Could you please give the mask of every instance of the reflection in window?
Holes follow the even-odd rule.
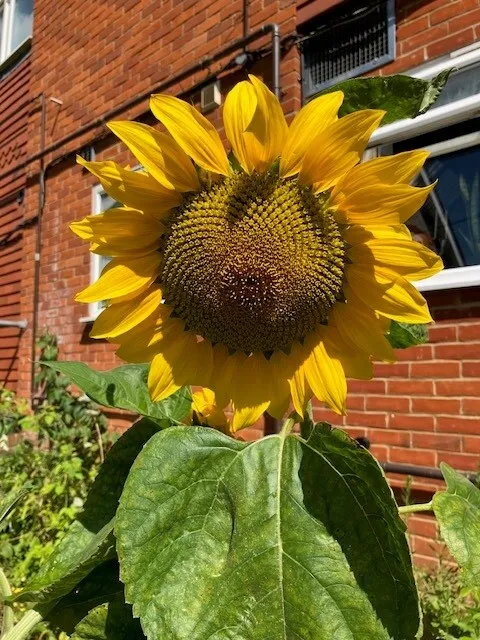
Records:
[[[416,240],[423,243],[441,256],[447,268],[480,265],[480,124],[477,119],[393,145],[392,151],[396,153],[407,149],[426,148],[432,152],[415,184],[422,186],[438,180],[437,185],[425,204],[419,212],[409,220],[407,224]]]
[[[33,21],[33,0],[0,0],[0,64],[12,54],[32,35]]]
[[[12,25],[11,50],[13,51],[28,37],[32,35],[33,13],[33,0],[15,0],[13,7]]]

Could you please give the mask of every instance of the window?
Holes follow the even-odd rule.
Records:
[[[308,99],[320,90],[344,80],[376,68],[394,59],[395,53],[395,16],[393,0],[352,0],[322,15],[320,20],[309,24],[308,29],[301,41],[302,61],[302,81],[304,98]]]
[[[92,206],[92,210],[94,214],[100,213],[116,206],[123,206],[107,194],[99,184],[93,189]],[[110,261],[109,257],[92,253],[91,255],[90,280],[93,284],[98,279],[103,269]],[[82,322],[94,320],[106,305],[106,300],[89,304],[89,313],[88,317],[81,318]]]
[[[445,271],[416,284],[421,291],[480,285],[480,117],[480,48],[476,46],[450,55],[440,61],[409,74],[418,77],[428,78],[434,76],[443,69],[457,67],[440,98],[427,113],[412,120],[404,120],[382,127],[372,136],[371,144],[376,145],[376,153],[381,156],[412,149],[424,149],[430,151],[430,155],[416,183],[421,186],[439,179],[439,183],[422,208],[408,223],[413,237],[438,253],[444,261]]]
[[[33,23],[33,0],[0,0],[0,64],[8,58],[31,38]]]

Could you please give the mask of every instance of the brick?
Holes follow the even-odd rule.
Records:
[[[410,365],[408,362],[392,363],[393,364],[385,363],[374,363],[374,377],[387,377],[389,378],[394,377],[406,378],[409,374]]]
[[[372,413],[354,412],[350,411],[346,418],[346,424],[352,426],[378,427],[382,428],[386,427],[386,415],[383,413]]]
[[[479,459],[478,455],[470,454],[452,453],[438,452],[438,463],[445,462],[456,470],[461,471],[477,471],[479,466]]]
[[[397,415],[399,414],[389,416],[389,428],[396,429],[400,429],[424,431],[434,431],[434,417],[425,415],[421,416],[415,415]]]
[[[449,32],[447,23],[443,23],[417,34],[403,41],[401,49],[402,53],[407,53],[424,46],[429,43],[435,42],[447,36]]]
[[[472,342],[475,341],[480,342],[480,322],[476,322],[469,324],[460,324],[458,328],[458,332],[459,340],[462,341]]]
[[[416,413],[445,414],[455,415],[460,412],[461,404],[460,400],[449,398],[432,398],[412,398],[412,411]]]
[[[432,381],[422,380],[389,380],[387,383],[387,393],[395,395],[419,395],[423,396],[428,395],[433,395],[434,389],[434,384]]]
[[[480,359],[480,342],[472,343],[467,344],[463,343],[451,344],[441,344],[435,345],[435,358],[442,360],[453,360]]]
[[[460,376],[460,362],[431,361],[433,362],[415,362],[410,365],[410,374],[412,378],[429,378],[433,379],[438,378],[455,378]]]
[[[370,395],[366,397],[366,409],[369,411],[404,412],[408,412],[410,408],[410,399],[396,396],[376,396]]]
[[[462,398],[462,413],[469,415],[475,415],[480,417],[480,398]]]
[[[428,340],[430,343],[447,342],[456,342],[458,330],[456,325],[452,326],[445,325],[441,323],[437,323],[437,324],[430,326],[428,330]]]
[[[427,360],[431,360],[433,356],[433,347],[430,345],[420,345],[405,349],[396,351],[396,354],[399,360],[404,361],[412,361]]]
[[[480,380],[474,380],[467,379],[463,380],[435,381],[435,386],[436,394],[442,396],[471,396],[476,397],[480,396]]]
[[[471,434],[480,434],[480,419],[471,417],[448,417],[440,416],[436,418],[436,431],[441,432]]]
[[[477,7],[477,0],[461,0],[458,2],[451,2],[445,3],[437,9],[432,11],[430,14],[430,23],[433,25],[449,20],[454,17],[467,12]]]
[[[423,466],[428,466],[432,467],[436,466],[436,452],[427,450],[421,451],[409,448],[391,447],[389,455],[389,461],[404,464],[409,464]]]
[[[434,516],[420,516],[416,514],[413,514],[408,517],[407,524],[407,530],[409,534],[413,534],[432,539],[436,538],[438,526]]]
[[[463,436],[463,453],[471,453],[480,454],[480,432],[478,437],[472,436]]]
[[[432,449],[446,451],[461,451],[462,445],[462,436],[445,435],[426,433],[412,433],[412,447],[423,449]]]
[[[397,30],[397,39],[400,40],[406,39],[416,34],[423,32],[428,29],[429,25],[429,15],[425,15],[421,16],[414,20],[405,20],[398,23]]]
[[[480,379],[480,362],[462,362],[462,375],[465,377],[475,377]]]
[[[474,42],[475,36],[473,28],[470,28],[446,38],[441,39],[427,47],[427,55],[432,58],[461,47]]]
[[[407,431],[395,431],[391,429],[368,429],[366,434],[372,444],[389,445],[393,445],[405,447],[410,447],[411,441],[411,434]]]

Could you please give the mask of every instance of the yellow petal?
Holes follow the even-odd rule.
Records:
[[[162,292],[158,286],[153,286],[140,296],[128,301],[111,305],[104,310],[102,312],[96,320],[89,335],[94,338],[111,338],[123,334],[138,325],[145,320],[151,315],[158,311],[162,297]]]
[[[231,145],[235,156],[246,173],[251,174],[255,166],[255,159],[260,156],[261,149],[260,145],[252,133],[246,131],[252,119],[258,104],[256,91],[251,83],[247,81],[243,81],[236,84],[233,89],[229,92],[226,98],[223,110],[223,118],[226,135]]]
[[[361,351],[373,356],[376,359],[384,361],[394,362],[396,358],[392,348],[386,339],[374,312],[364,305],[360,303],[354,298],[353,299],[347,298],[347,303],[336,303],[331,311],[331,316],[342,340],[350,346],[349,351],[357,352]]]
[[[156,237],[159,241],[164,229],[162,223],[154,217],[134,209],[124,208],[113,208],[101,214],[89,216],[78,222],[70,223],[70,229],[77,235],[94,243],[109,244],[120,249],[125,248],[133,250],[149,246]]]
[[[258,144],[248,148],[250,160],[258,171],[263,171],[269,168],[274,161],[279,157],[284,146],[288,133],[288,128],[282,108],[277,98],[260,79],[253,75],[249,75],[249,79],[253,86],[256,93],[257,103],[256,108],[250,121],[245,135],[250,134]]]
[[[214,392],[206,387],[192,393],[192,405],[194,410],[202,421],[202,423],[212,427],[226,431],[228,426],[228,420],[225,414],[216,404],[216,400]]]
[[[383,240],[377,239],[349,248],[348,255],[353,263],[369,265],[373,263],[390,269],[409,280],[419,280],[430,277],[442,270],[443,262],[439,256],[423,245],[412,240]]]
[[[402,224],[392,225],[370,225],[366,227],[354,224],[346,228],[343,232],[344,239],[349,245],[354,246],[358,244],[362,244],[372,240],[411,240],[412,238],[408,227]]]
[[[213,350],[210,342],[205,340],[199,342],[194,334],[188,331],[184,331],[175,335],[165,333],[163,339],[158,344],[161,351],[153,358],[148,377],[148,386],[152,400],[161,401],[183,386],[190,385],[208,386],[213,364]]]
[[[344,340],[341,336],[338,328],[330,325],[325,330],[326,341],[332,351],[340,361],[346,377],[367,380],[373,378],[373,366],[370,356],[367,352],[352,348],[351,342]]]
[[[299,181],[304,184],[313,185],[315,192],[324,191],[335,185],[345,173],[359,163],[373,131],[378,127],[385,113],[379,110],[362,110],[347,115],[332,124],[312,140],[306,152],[299,176]]]
[[[346,270],[346,277],[349,284],[356,295],[361,296],[364,303],[374,310],[390,318],[401,322],[412,323],[428,323],[432,321],[426,301],[414,286],[405,279],[388,269],[377,267],[371,267],[355,265],[349,265]]]
[[[394,225],[404,223],[422,207],[436,183],[420,188],[402,184],[388,186],[380,185],[373,185],[365,187],[356,191],[341,201],[338,211],[348,223],[364,225]]]
[[[232,427],[233,432],[254,424],[268,408],[271,395],[271,387],[268,364],[262,354],[254,354],[247,356],[241,353],[236,353],[227,360],[227,368],[232,370],[232,379],[234,383],[231,388],[231,399],[233,412]]]
[[[272,416],[278,419],[283,418],[289,407],[290,403],[290,389],[288,379],[291,368],[288,363],[287,356],[279,352],[275,352],[267,363],[270,371],[270,379],[272,384],[271,399],[268,409],[268,413]]]
[[[307,339],[311,349],[310,354],[304,363],[304,367],[306,378],[315,396],[320,400],[324,402],[334,411],[339,414],[346,414],[346,398],[347,388],[344,370],[340,361],[329,345],[325,341],[321,332],[317,332]]]
[[[97,162],[87,162],[77,155],[77,162],[83,166],[98,179],[106,192],[116,201],[124,204],[129,207],[143,211],[160,217],[172,208],[178,206],[181,202],[182,198],[180,193],[167,189],[161,185],[151,176],[143,172],[124,169],[113,161]]]
[[[89,250],[94,253],[108,257],[121,257],[129,259],[142,256],[157,251],[161,244],[161,236],[158,236],[156,240],[150,244],[142,247],[133,248],[124,243],[120,244],[105,243],[97,241],[95,242],[91,242]]]
[[[289,379],[289,383],[292,400],[295,410],[301,417],[304,417],[308,403],[312,397],[313,393],[307,381],[305,370],[304,363],[300,362],[295,369],[292,376]]]
[[[424,164],[430,152],[418,150],[413,150],[393,155],[374,158],[366,162],[362,163],[350,170],[336,186],[332,193],[333,200],[340,194],[348,195],[368,185],[377,184],[393,185],[403,183],[408,184],[420,170]]]
[[[216,403],[219,408],[223,409],[230,403],[230,389],[233,372],[232,368],[227,366],[230,357],[227,348],[221,344],[216,344],[213,348],[213,367],[209,386],[215,394]]]
[[[231,173],[227,157],[219,135],[213,125],[191,105],[184,101],[169,95],[153,95],[150,102],[151,111],[165,127],[184,152],[190,156],[197,165],[209,171],[227,176]]]
[[[158,344],[168,335],[173,331],[179,332],[183,331],[184,324],[177,319],[168,318],[171,312],[171,308],[165,304],[160,304],[156,313],[148,317],[142,322],[128,331],[108,340],[121,345],[115,353],[120,358],[128,362],[137,363],[142,363],[151,362],[154,357],[159,351]]]
[[[154,177],[165,188],[183,192],[199,190],[200,186],[197,174],[190,159],[172,137],[160,132],[149,126],[141,123],[126,121],[117,121],[106,124],[119,139],[123,141],[150,175]]]
[[[337,120],[338,111],[343,101],[344,95],[340,90],[315,98],[303,107],[297,114],[290,125],[286,142],[281,155],[280,170],[280,177],[285,178],[297,174],[300,170],[307,150],[312,140]]]
[[[115,258],[103,269],[100,278],[77,295],[75,299],[80,302],[93,302],[117,298],[144,289],[153,283],[159,272],[161,257],[158,252],[127,260]]]

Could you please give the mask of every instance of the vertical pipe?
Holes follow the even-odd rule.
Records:
[[[272,79],[274,95],[280,100],[281,95],[280,88],[280,32],[277,24],[272,24],[271,28],[272,48]],[[264,435],[271,435],[279,432],[281,428],[281,421],[269,415],[268,413],[264,413]]]
[[[279,100],[281,96],[280,87],[280,51],[281,47],[280,38],[280,32],[279,28],[277,24],[272,24],[272,71],[273,91],[276,96]]]
[[[243,39],[246,39],[249,34],[249,0],[243,0]],[[246,52],[248,49],[248,43],[245,43],[243,48]]]
[[[35,245],[34,262],[33,300],[32,321],[31,352],[31,379],[30,383],[31,397],[30,399],[32,406],[34,402],[35,382],[35,373],[36,345],[38,329],[38,316],[40,273],[40,262],[42,243],[42,221],[45,198],[45,171],[44,158],[46,127],[46,101],[44,91],[39,95],[41,107],[40,138],[39,176],[38,207],[36,237]]]

